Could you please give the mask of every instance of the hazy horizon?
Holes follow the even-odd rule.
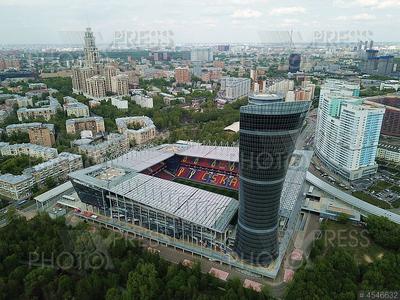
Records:
[[[267,43],[271,37],[259,33],[289,31],[300,32],[301,36],[294,37],[299,41],[307,42],[322,34],[331,38],[340,34],[339,40],[353,42],[359,40],[373,40],[377,42],[393,42],[400,41],[400,32],[394,29],[400,27],[400,20],[396,17],[400,12],[400,0],[336,0],[325,3],[314,0],[295,1],[283,0],[278,3],[268,0],[205,0],[200,2],[192,0],[181,1],[177,0],[170,1],[154,0],[143,2],[125,0],[114,3],[103,0],[89,0],[82,3],[78,0],[69,0],[68,5],[59,0],[38,0],[34,1],[22,0],[1,0],[0,5],[0,16],[2,23],[0,30],[1,44],[61,44],[80,43],[73,37],[75,32],[81,32],[87,27],[91,27],[96,34],[98,44],[109,43],[115,31],[146,32],[169,31],[175,44],[194,43]]]

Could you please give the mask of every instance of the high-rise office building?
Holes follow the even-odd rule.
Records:
[[[278,256],[278,216],[281,194],[290,159],[295,147],[296,141],[301,129],[310,105],[310,101],[292,102],[279,101],[278,97],[267,98],[263,102],[259,95],[255,98],[249,99],[249,105],[240,108],[240,141],[239,148],[240,178],[239,207],[238,224],[235,248],[239,258],[251,263],[264,265],[268,264]]]
[[[85,62],[86,66],[90,67],[94,67],[98,61],[99,57],[99,53],[97,48],[95,44],[95,38],[91,28],[87,28],[84,34],[84,44],[85,44],[84,48]]]
[[[379,56],[379,51],[372,49],[367,49],[360,63],[360,68],[361,72],[372,75],[378,75],[387,76],[393,73],[394,67],[394,56],[388,55]]]
[[[316,132],[315,146],[316,154],[327,167],[337,174],[350,181],[375,174],[377,170],[377,165],[375,161],[380,133],[385,109],[371,104],[366,104],[363,99],[353,96],[358,96],[359,90],[359,84],[349,83],[336,80],[329,80],[321,89]]]
[[[295,73],[299,71],[300,71],[301,58],[300,54],[292,53],[294,54],[290,54],[289,59],[289,72],[291,73]]]
[[[193,50],[192,48],[190,55],[190,59],[192,62],[197,61],[204,62],[213,61],[213,52],[211,48],[194,48]]]

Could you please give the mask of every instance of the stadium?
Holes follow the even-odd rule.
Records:
[[[304,197],[303,185],[312,154],[310,151],[295,151],[291,159],[282,191],[279,212],[279,256],[272,262],[267,265],[253,265],[237,257],[234,248],[236,236],[239,204],[237,194],[240,186],[239,173],[239,147],[212,145],[205,145],[191,142],[179,141],[174,144],[167,144],[140,151],[131,151],[109,162],[74,172],[70,174],[71,181],[81,201],[86,204],[86,209],[110,220],[106,222],[122,224],[127,231],[132,230],[138,235],[186,251],[221,262],[251,273],[275,279],[298,218],[302,201],[296,200]]]

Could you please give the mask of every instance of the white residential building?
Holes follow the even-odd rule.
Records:
[[[119,109],[123,110],[127,110],[128,108],[128,100],[121,99],[123,98],[121,97],[111,97],[111,104]]]
[[[221,92],[223,92],[225,98],[229,100],[234,100],[239,98],[244,97],[249,95],[250,91],[251,80],[248,78],[246,78],[222,77],[220,81],[221,85]]]
[[[152,97],[140,94],[138,95],[134,95],[133,98],[134,102],[138,105],[145,108],[153,108],[153,99]]]
[[[362,98],[352,97],[359,94],[359,85],[338,81],[335,82],[331,81],[321,88],[321,95],[319,103],[315,143],[316,153],[326,166],[339,175],[350,181],[375,174],[378,166],[375,161],[382,122],[385,109],[376,106],[364,104]]]

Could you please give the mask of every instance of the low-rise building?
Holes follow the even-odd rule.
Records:
[[[111,97],[111,104],[119,109],[123,110],[127,110],[128,108],[128,101],[123,99],[121,98],[123,97]]]
[[[104,120],[102,117],[86,117],[82,118],[78,118],[70,119],[66,120],[66,130],[68,134],[74,134],[82,132],[80,131],[88,130],[92,131],[93,135],[100,133],[105,131]]]
[[[93,140],[86,140],[88,142],[78,143],[78,152],[87,156],[91,163],[98,164],[120,156],[128,151],[130,147],[128,138],[126,134],[116,134],[112,133],[107,136],[100,142]]]
[[[67,116],[84,117],[90,116],[89,115],[89,110],[88,106],[71,97],[67,96],[69,97],[64,97],[64,103],[63,107],[65,112],[66,112]]]
[[[44,83],[30,83],[28,86],[30,90],[34,90],[47,89],[47,85]]]
[[[32,189],[34,185],[42,186],[46,181],[46,179],[51,177],[58,181],[61,181],[67,179],[67,175],[71,172],[81,169],[83,166],[81,155],[74,154],[63,152],[57,157],[55,157],[45,162],[24,170],[22,175],[4,174],[0,175],[0,195],[9,199],[17,201],[27,199],[32,195]]]
[[[44,160],[49,160],[57,157],[58,153],[57,149],[48,147],[44,147],[42,146],[29,143],[23,143],[21,144],[17,144],[7,145],[0,148],[0,152],[2,156],[11,156],[26,155],[31,157],[40,158]]]
[[[146,95],[138,94],[136,95],[134,95],[133,98],[134,102],[138,105],[145,108],[153,108],[153,98]]]
[[[61,107],[57,99],[50,97],[49,100],[44,101],[40,103],[41,107],[35,108],[21,108],[17,110],[17,116],[19,121],[22,121],[28,119],[44,118],[48,122],[51,118],[53,116],[57,113],[57,110]]]
[[[383,160],[395,163],[400,163],[400,145],[394,145],[386,143],[379,143],[377,151],[377,158]]]
[[[8,199],[18,201],[18,200],[27,199],[31,196],[31,189],[34,184],[34,180],[32,176],[28,175],[20,175],[4,174],[0,174],[0,195]]]
[[[57,180],[63,180],[67,179],[68,172],[69,173],[83,168],[83,164],[81,155],[74,154],[66,152],[62,152],[59,156],[50,160],[32,167],[29,171],[32,175],[34,179],[35,183],[40,185],[45,183],[46,178],[52,177]]]
[[[28,129],[28,132],[30,143],[47,147],[52,147],[55,143],[55,136],[54,125],[52,124],[41,124],[40,126],[32,127]]]
[[[134,117],[130,117],[118,118],[115,120],[119,132],[127,134],[130,142],[134,142],[139,145],[148,142],[156,137],[156,128],[153,122],[149,117],[145,116],[136,116]]]
[[[382,82],[380,85],[380,90],[391,89],[395,89],[393,90],[398,91],[400,87],[400,81],[394,80],[387,80],[389,81]]]

